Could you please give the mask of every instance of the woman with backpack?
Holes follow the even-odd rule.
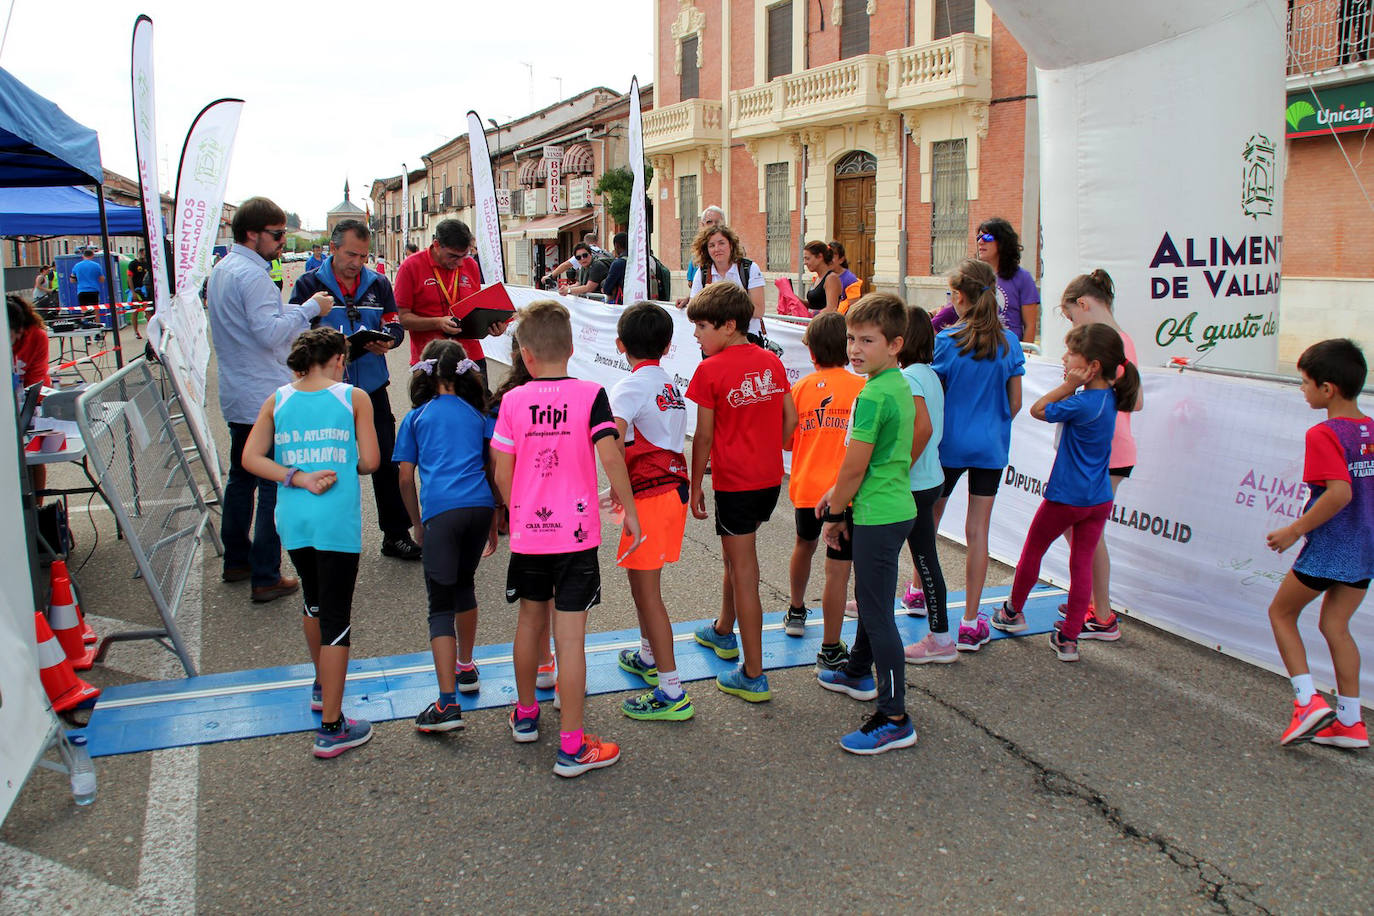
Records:
[[[745,289],[754,307],[754,314],[748,329],[748,334],[763,337],[762,317],[764,312],[764,277],[758,265],[745,258],[737,234],[727,226],[721,224],[703,228],[696,237],[692,245],[693,259],[699,267],[691,285],[690,298],[694,298],[708,283],[721,281],[733,283]]]

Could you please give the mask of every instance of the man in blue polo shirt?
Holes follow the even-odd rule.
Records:
[[[312,245],[310,256],[306,259],[304,270],[307,272],[319,269],[323,262],[322,249],[320,244]]]
[[[69,278],[76,286],[78,306],[95,306],[99,304],[101,290],[105,282],[105,278],[101,265],[94,258],[95,250],[89,246],[80,250],[83,259],[74,265]]]

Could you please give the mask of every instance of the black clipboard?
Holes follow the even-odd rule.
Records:
[[[451,315],[460,324],[460,337],[464,339],[480,339],[489,336],[489,327],[494,323],[506,321],[514,317],[514,305],[502,283],[494,283],[465,298],[452,308]]]
[[[381,342],[391,344],[395,339],[389,334],[368,329],[361,329],[347,336],[349,344],[349,362],[355,361],[367,352],[366,347],[368,343]]]

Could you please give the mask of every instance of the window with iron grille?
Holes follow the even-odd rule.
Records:
[[[956,266],[967,254],[969,220],[968,211],[967,144],[965,139],[936,141],[932,145],[932,189],[931,193],[932,213],[932,274],[942,274]]]
[[[680,265],[684,270],[692,259],[691,247],[699,227],[699,214],[700,210],[697,187],[697,175],[679,176],[678,196],[680,219]]]
[[[933,39],[940,39],[956,34],[973,32],[975,20],[974,13],[974,0],[935,0]]]
[[[791,235],[790,200],[788,184],[788,163],[768,163],[765,170],[766,232],[766,269],[772,271],[785,271],[791,269]]]
[[[792,73],[792,1],[788,1],[768,8],[766,33],[767,39],[767,81]]]
[[[694,35],[683,40],[680,48],[681,58],[680,95],[683,100],[699,97],[699,70],[697,64],[699,36]]]
[[[840,42],[840,55],[842,59],[868,53],[870,48],[869,39],[869,15],[867,9],[868,0],[843,0]]]

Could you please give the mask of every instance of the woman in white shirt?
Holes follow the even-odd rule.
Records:
[[[722,224],[703,228],[692,244],[693,258],[699,268],[692,281],[690,297],[694,298],[707,283],[720,281],[733,283],[747,290],[754,307],[754,316],[748,329],[750,333],[762,336],[762,317],[764,313],[764,277],[758,265],[744,258],[738,236],[727,226]]]

